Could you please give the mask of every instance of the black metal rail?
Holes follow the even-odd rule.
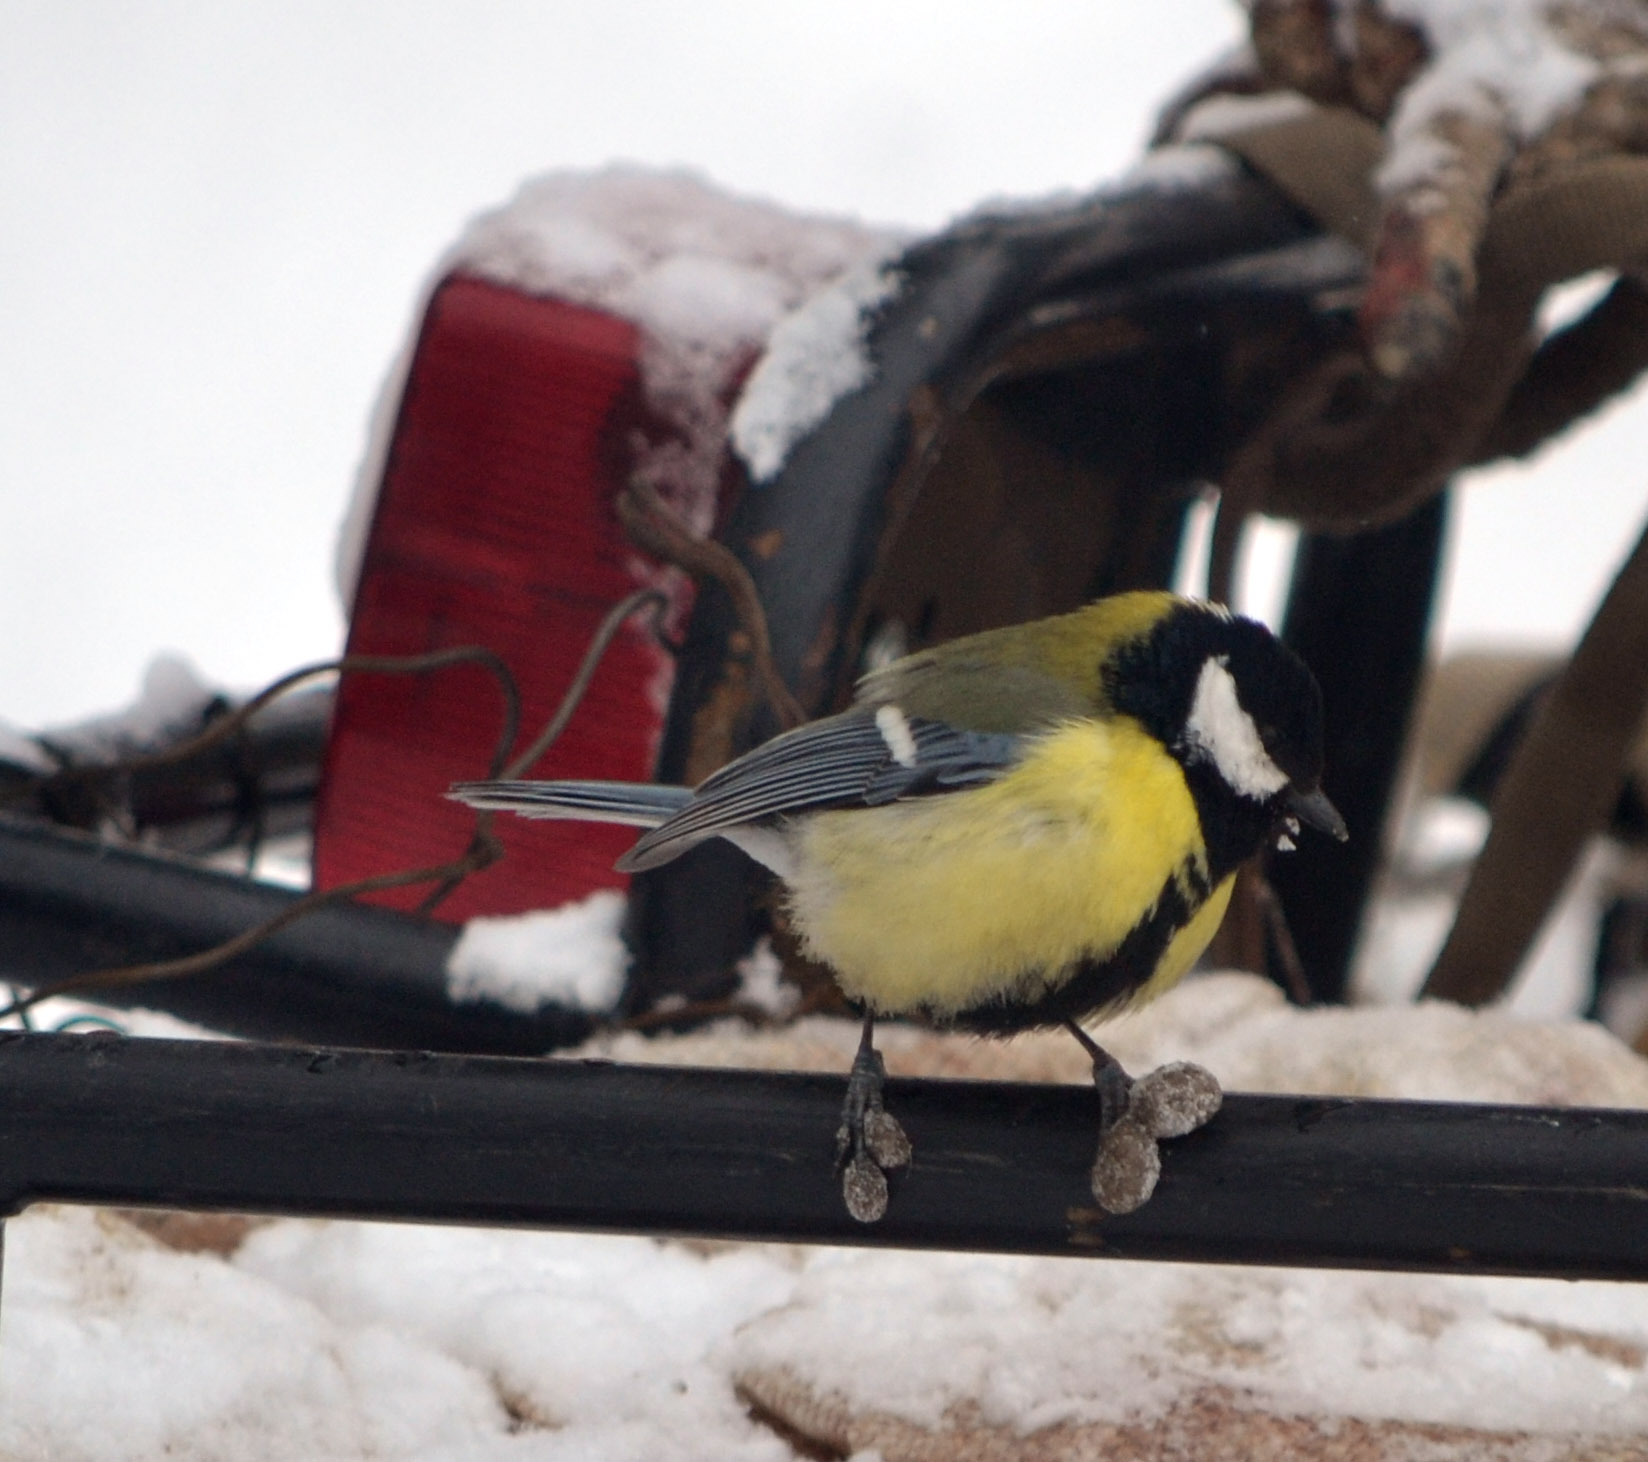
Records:
[[[319,909],[210,973],[98,990],[100,1004],[156,1008],[226,1033],[260,1039],[387,1045],[507,1054],[534,1054],[587,1039],[594,1025],[588,1013],[550,1005],[528,1014],[487,1001],[455,1003],[447,995],[446,963],[460,932],[456,926],[348,903]],[[288,890],[203,868],[184,859],[114,846],[46,824],[0,816],[0,976],[32,987],[98,969],[187,956],[212,947],[289,908],[298,896]]]
[[[1169,1145],[1158,1194],[1137,1214],[1111,1218],[1093,1208],[1086,1185],[1094,1144],[1092,1092],[1072,1086],[893,1080],[887,1098],[914,1141],[915,1157],[882,1224],[862,1227],[845,1214],[832,1164],[841,1078],[495,1058],[15,1033],[0,1038],[0,1214],[39,1200],[828,1243],[1202,1261],[1648,1279],[1648,1111],[1611,1111],[1235,1096],[1205,1130]]]

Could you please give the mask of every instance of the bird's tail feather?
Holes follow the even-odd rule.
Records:
[[[509,811],[530,818],[583,820],[650,828],[658,826],[681,808],[692,795],[686,787],[639,783],[570,780],[548,781],[515,780],[462,782],[454,784],[446,795],[477,809]]]

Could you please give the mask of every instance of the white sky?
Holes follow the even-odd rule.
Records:
[[[210,678],[248,686],[339,646],[342,624],[330,582],[331,553],[374,396],[429,268],[469,215],[503,200],[531,172],[624,159],[696,166],[722,185],[802,207],[929,229],[985,198],[1089,187],[1120,172],[1137,152],[1156,102],[1239,31],[1234,0],[1176,0],[1156,7],[1049,0],[1032,7],[886,0],[548,3],[237,3],[0,0],[0,265],[7,327],[0,334],[0,624],[0,719],[34,727],[109,709],[131,698],[147,660],[164,648],[186,652]],[[1577,445],[1468,494],[1447,621],[1449,637],[1565,636],[1578,625],[1648,503],[1642,463],[1648,406],[1637,401]]]

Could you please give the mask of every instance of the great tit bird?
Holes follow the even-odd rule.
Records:
[[[880,1100],[884,1069],[872,1039],[877,1015],[922,1015],[940,1024],[995,1036],[1063,1024],[1093,1057],[1102,1133],[1127,1104],[1129,1078],[1077,1022],[1151,999],[1176,983],[1202,954],[1224,915],[1238,867],[1271,841],[1288,848],[1303,823],[1343,840],[1346,828],[1322,789],[1322,696],[1308,668],[1264,626],[1218,606],[1159,592],[1130,592],[1054,617],[964,637],[907,656],[863,678],[851,708],[775,737],[717,771],[695,788],[584,781],[457,783],[450,795],[476,808],[635,825],[648,829],[616,866],[628,872],[656,868],[710,837],[723,837],[774,871],[787,887],[787,912],[806,952],[826,964],[866,1017],[838,1142],[845,1167],[901,1167],[910,1149]]]

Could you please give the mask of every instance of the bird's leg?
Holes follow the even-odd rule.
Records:
[[[1222,1104],[1222,1092],[1216,1079],[1206,1069],[1188,1062],[1170,1063],[1133,1081],[1118,1062],[1073,1021],[1064,1022],[1090,1056],[1100,1105],[1099,1144],[1090,1179],[1093,1196],[1104,1209],[1117,1215],[1134,1211],[1151,1197],[1160,1175],[1161,1163],[1158,1141],[1185,1135],[1208,1122]]]
[[[1102,1047],[1072,1018],[1063,1023],[1090,1056],[1094,1083],[1099,1097],[1099,1128],[1101,1140],[1127,1111],[1134,1082],[1117,1059]]]
[[[873,1045],[874,1015],[866,1012],[860,1044],[851,1069],[841,1121],[836,1137],[836,1163],[842,1174],[843,1194],[850,1215],[862,1222],[876,1222],[884,1215],[889,1201],[885,1172],[908,1165],[912,1148],[899,1122],[884,1110],[885,1063]]]
[[[866,1013],[863,1023],[860,1043],[851,1068],[841,1122],[836,1137],[837,1148],[836,1159],[837,1167],[844,1166],[850,1155],[855,1157],[865,1149],[864,1126],[866,1114],[874,1107],[880,1107],[885,1079],[885,1063],[873,1044],[874,1017]]]

